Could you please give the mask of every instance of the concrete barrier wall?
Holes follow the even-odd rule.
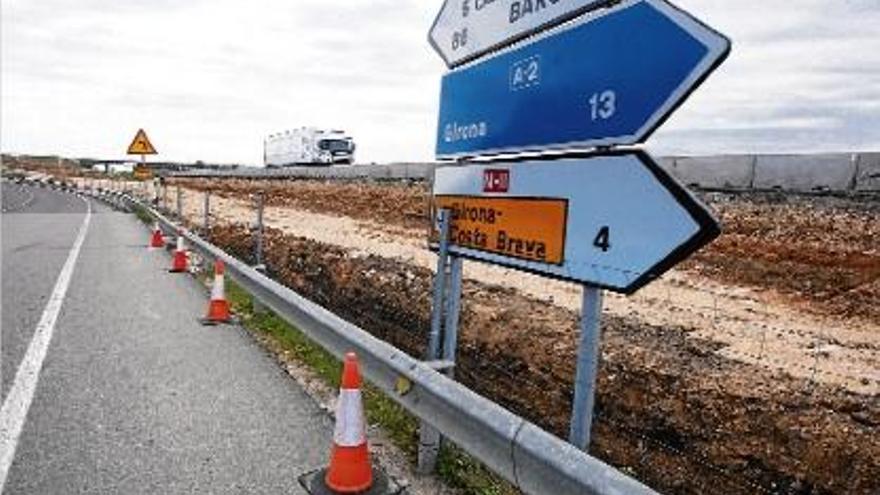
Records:
[[[790,191],[806,192],[817,191],[849,191],[853,189],[857,162],[857,155],[849,154],[820,154],[816,155],[759,155],[756,160],[754,189],[780,189]]]
[[[755,157],[750,155],[730,155],[728,156],[687,157],[676,158],[673,175],[686,185],[700,188],[713,189],[752,189],[755,173]]]
[[[855,184],[856,191],[863,192],[880,192],[880,153],[863,153],[859,155],[857,169],[857,174]]]

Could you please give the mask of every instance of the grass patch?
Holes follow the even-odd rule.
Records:
[[[499,477],[469,455],[465,451],[449,442],[445,442],[438,458],[438,475],[451,487],[460,489],[469,494],[490,495],[512,495],[522,493],[505,480]]]
[[[132,210],[136,217],[146,225],[153,225],[154,220],[151,214],[143,207],[136,203],[132,203]]]
[[[255,312],[250,295],[234,282],[226,281],[226,295],[234,310],[242,319],[243,325],[249,330],[269,337],[297,361],[307,366],[329,385],[338,388],[341,381],[342,363],[331,354],[313,342],[303,333],[270,311]],[[467,494],[482,495],[510,495],[520,493],[517,489],[487,469],[461,449],[446,442],[438,458],[438,474],[445,483]],[[379,425],[390,437],[395,446],[405,452],[412,462],[416,462],[419,420],[371,384],[364,384],[363,393],[365,414],[369,423]]]

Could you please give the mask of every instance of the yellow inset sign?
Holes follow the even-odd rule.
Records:
[[[136,165],[133,170],[133,176],[135,180],[144,181],[152,179],[153,177],[152,171],[147,167],[143,165]]]
[[[151,143],[144,130],[143,129],[139,129],[134,139],[128,149],[127,154],[152,155],[157,154],[157,152]]]
[[[457,246],[496,254],[508,257],[559,265],[563,264],[565,247],[568,203],[567,199],[545,198],[492,197],[439,195],[434,198],[436,211],[443,208],[451,210],[450,244]]]

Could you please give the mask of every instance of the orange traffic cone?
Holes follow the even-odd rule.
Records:
[[[214,283],[212,287],[210,303],[207,315],[203,321],[207,324],[226,323],[231,320],[230,308],[229,303],[225,297],[225,282],[224,278],[225,270],[225,265],[223,261],[218,259],[215,263],[215,272]]]
[[[373,485],[373,477],[365,431],[365,422],[360,388],[361,379],[357,357],[354,353],[348,353],[345,357],[341,388],[336,410],[336,421],[330,463],[324,480],[328,488],[338,493],[359,493],[367,490]]]
[[[177,239],[177,245],[173,257],[172,267],[170,272],[175,273],[179,273],[186,272],[188,267],[188,260],[183,238],[182,231],[179,229]]]
[[[154,226],[150,244],[150,248],[160,248],[164,247],[165,243],[163,235],[158,223],[157,221]]]

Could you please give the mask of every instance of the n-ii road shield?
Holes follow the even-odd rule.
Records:
[[[507,153],[636,144],[644,141],[726,57],[730,48],[729,40],[662,0],[632,0],[560,27],[484,60],[453,71],[443,76],[436,150],[438,159]]]
[[[630,294],[653,280],[719,235],[720,227],[710,212],[645,153],[638,151],[557,159],[514,162],[494,162],[485,165],[471,164],[465,167],[444,167],[436,170],[434,185],[434,209],[445,208],[451,210],[450,252],[455,255]],[[496,175],[506,169],[509,183],[505,193],[487,192],[487,174]]]

